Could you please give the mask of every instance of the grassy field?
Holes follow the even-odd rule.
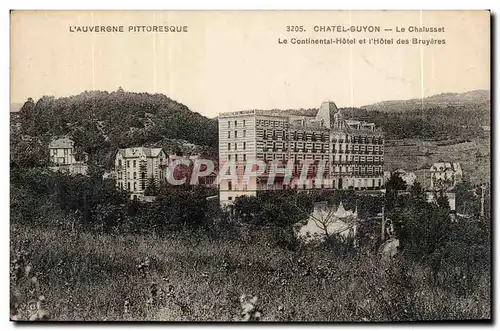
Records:
[[[426,268],[396,259],[385,263],[373,255],[360,253],[347,257],[339,257],[330,250],[318,247],[292,251],[270,245],[264,236],[247,235],[238,239],[211,238],[203,235],[175,234],[162,238],[149,235],[75,234],[54,229],[35,229],[13,225],[11,232],[11,270],[17,268],[19,276],[11,282],[11,307],[17,304],[18,310],[11,312],[15,319],[30,319],[38,297],[44,295],[44,311],[54,320],[80,320],[231,321],[241,319],[242,308],[240,295],[257,296],[257,301],[251,308],[260,312],[262,321],[378,321],[401,320],[476,319],[490,317],[489,278],[485,275],[472,291],[461,293],[454,291],[460,284],[444,287],[431,285]]]

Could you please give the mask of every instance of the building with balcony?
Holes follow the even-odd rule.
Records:
[[[219,182],[221,204],[230,203],[239,195],[256,195],[258,191],[290,188],[300,190],[323,189],[336,189],[371,190],[383,188],[384,133],[373,124],[345,118],[333,102],[324,102],[314,116],[298,112],[253,110],[224,113],[219,115],[219,158],[220,166],[229,161],[235,161],[239,181],[224,180]],[[294,162],[290,182],[283,176],[278,176],[269,184],[270,164],[276,162],[286,167],[290,161]],[[267,166],[263,175],[251,177],[246,182],[242,180],[246,164],[250,160],[263,161]],[[300,180],[304,173],[307,168],[305,180]],[[304,169],[304,163],[310,164]]]
[[[133,147],[118,150],[115,157],[114,167],[114,171],[117,187],[130,192],[131,199],[136,199],[141,200],[145,199],[145,192],[148,185],[153,181],[158,188],[165,181],[167,172],[167,156],[161,148]]]

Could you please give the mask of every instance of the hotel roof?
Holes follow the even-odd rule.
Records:
[[[122,156],[126,158],[133,157],[141,157],[139,156],[144,155],[147,157],[157,157],[160,153],[162,150],[162,148],[137,147],[132,147],[132,148],[119,149],[118,151]]]

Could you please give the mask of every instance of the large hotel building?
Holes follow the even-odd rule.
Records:
[[[289,188],[301,190],[322,189],[332,189],[375,190],[383,187],[384,138],[383,132],[372,123],[346,119],[333,102],[324,102],[315,116],[304,116],[284,111],[267,111],[259,110],[241,111],[219,114],[219,161],[221,166],[228,161],[236,162],[239,181],[224,180],[219,183],[221,204],[231,203],[239,195],[256,195],[259,190],[279,190]],[[268,181],[270,163],[279,162],[284,169],[290,160],[294,162],[293,173],[290,181],[284,180],[284,175],[277,176],[270,185]],[[250,177],[248,182],[241,181],[245,166],[249,160],[263,161],[268,165],[266,172],[257,177]],[[309,164],[306,181],[298,181],[305,159]],[[325,180],[317,180],[319,171]]]

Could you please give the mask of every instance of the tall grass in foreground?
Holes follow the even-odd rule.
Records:
[[[13,224],[11,230],[11,317],[18,319],[45,319],[39,314],[45,314],[53,320],[95,320],[230,321],[243,319],[269,321],[366,321],[484,319],[490,318],[490,279],[488,274],[481,275],[477,283],[463,291],[459,280],[442,275],[440,285],[431,277],[428,269],[418,264],[411,264],[399,258],[385,262],[368,252],[360,252],[341,257],[324,246],[304,247],[293,251],[273,246],[262,236],[225,238],[189,233],[175,233],[162,237],[147,235],[73,233],[55,229],[23,227]],[[42,313],[37,307],[42,302]]]

